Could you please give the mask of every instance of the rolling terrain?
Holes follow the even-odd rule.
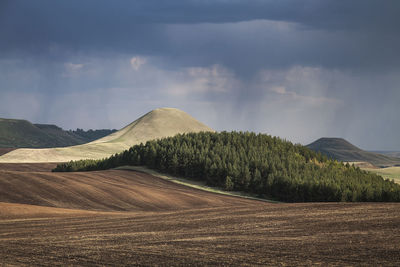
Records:
[[[0,119],[0,148],[38,148],[61,147],[83,144],[105,136],[116,131],[114,130],[94,130],[85,131],[78,129],[75,131],[66,131],[56,125],[42,124],[33,124],[26,120],[4,119]]]
[[[122,129],[107,136],[86,144],[68,147],[58,148],[32,149],[17,149],[0,157],[0,162],[6,163],[7,162],[22,163],[33,162],[64,162],[72,160],[87,159],[99,159],[104,158],[127,149],[133,145],[150,140],[165,137],[172,136],[181,133],[205,131],[213,131],[213,130],[195,119],[186,113],[180,110],[171,108],[162,108],[151,111]]]
[[[120,170],[113,170],[98,172],[66,173],[55,173],[49,172],[55,164],[0,164],[0,202],[17,203],[60,208],[111,211],[145,211],[174,210],[197,207],[197,208],[206,207],[232,205],[248,203],[250,201],[240,198],[226,198],[222,195],[206,192],[170,182],[144,173]]]
[[[398,266],[400,262],[400,232],[398,226],[400,222],[400,204],[390,203],[321,203],[275,204],[210,193],[169,182],[150,175],[134,171],[114,170],[85,173],[51,173],[54,164],[0,164],[0,263],[6,265],[30,266],[35,265],[51,266],[58,265],[112,266],[139,265],[301,265],[375,265]]]
[[[273,203],[214,193],[190,187],[135,170],[114,169],[88,172],[50,172],[56,166],[54,162],[87,157],[100,158],[123,150],[144,141],[173,135],[184,132],[213,131],[180,110],[172,109],[158,109],[145,115],[123,129],[99,140],[83,145],[65,148],[43,149],[17,149],[0,157],[0,241],[0,265],[30,266],[35,265],[47,266],[64,265],[95,266],[156,265],[227,265],[231,266],[278,265],[342,265],[377,265],[400,266],[400,203]]]
[[[393,157],[377,153],[365,151],[353,145],[347,141],[341,138],[321,138],[306,146],[315,151],[320,152],[324,154],[330,158],[346,162],[367,162],[379,167],[387,167],[400,165],[400,158]]]

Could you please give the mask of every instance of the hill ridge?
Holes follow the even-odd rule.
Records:
[[[22,119],[12,119],[0,118],[0,148],[40,148],[63,147],[87,143],[111,133],[116,130],[110,130],[104,129],[83,131],[82,129],[72,130],[64,130],[60,127],[54,124],[32,123],[30,121]]]

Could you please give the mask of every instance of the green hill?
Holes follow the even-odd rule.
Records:
[[[125,165],[143,165],[167,173],[193,179],[205,180],[207,184],[231,190],[248,192],[268,199],[272,198],[277,200],[301,202],[306,201],[400,201],[400,185],[369,172],[363,171],[356,167],[332,160],[301,145],[294,145],[289,142],[263,134],[228,132],[217,133],[213,132],[200,132],[202,133],[179,134],[173,137],[150,141],[132,147],[128,150],[104,160],[82,160],[58,165],[53,171],[82,171],[107,169]]]
[[[310,144],[306,146],[313,150],[324,154],[330,158],[335,159],[340,161],[351,162],[367,162],[379,167],[400,166],[400,158],[393,157],[377,153],[365,151],[353,145],[344,139],[340,138],[321,138]]]
[[[59,147],[71,146],[86,143],[105,136],[114,132],[115,130],[94,130],[85,131],[78,129],[75,131],[66,131],[56,125],[42,124],[33,124],[30,122],[25,120],[7,119],[0,119],[0,147],[7,148],[36,148]]]

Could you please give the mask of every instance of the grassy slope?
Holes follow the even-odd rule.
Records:
[[[376,153],[364,151],[345,140],[340,138],[322,138],[306,146],[315,151],[318,151],[325,154],[329,157],[340,161],[353,162],[368,162],[376,166],[385,167],[391,166],[400,165],[400,158],[392,157]]]
[[[169,108],[162,108],[151,111],[124,128],[110,135],[87,144],[80,145],[62,148],[34,149],[18,149],[0,157],[0,162],[64,162],[72,160],[87,159],[101,159],[122,151],[136,144],[150,140],[174,135],[180,133],[207,131],[213,131],[212,129],[201,123],[186,113],[177,109]]]
[[[383,178],[388,179],[396,181],[395,182],[400,184],[400,167],[388,167],[386,168],[361,168],[364,170],[370,171],[382,176]]]
[[[56,140],[60,147],[64,147],[69,146],[83,144],[88,142],[86,139],[73,133],[69,131],[65,131],[61,128],[55,125],[43,124],[32,124],[35,126],[39,128],[42,132],[48,136],[48,140]],[[46,147],[53,147],[55,146],[50,146],[46,145]]]
[[[0,147],[45,147],[68,146],[84,143],[84,141],[54,125],[35,125],[25,120],[4,119],[0,119]]]
[[[216,187],[208,186],[205,181],[197,181],[186,179],[181,177],[177,177],[166,174],[163,174],[154,170],[148,168],[144,166],[122,166],[115,169],[118,170],[129,170],[143,172],[159,178],[190,187],[197,189],[203,190],[209,192],[216,193],[224,195],[232,196],[261,201],[273,203],[279,203],[279,201],[276,201],[259,198],[254,195],[245,192],[231,191],[227,191],[222,188]]]

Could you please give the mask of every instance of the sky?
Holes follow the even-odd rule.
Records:
[[[0,117],[26,119],[32,122],[55,124],[65,129],[121,128],[151,110],[160,107],[173,107],[181,109],[216,130],[237,130],[261,132],[280,137],[296,143],[307,144],[321,137],[342,137],[363,149],[374,150],[400,150],[400,1],[394,0],[212,0],[168,0],[109,1],[101,0],[38,1],[2,0],[0,4]]]

